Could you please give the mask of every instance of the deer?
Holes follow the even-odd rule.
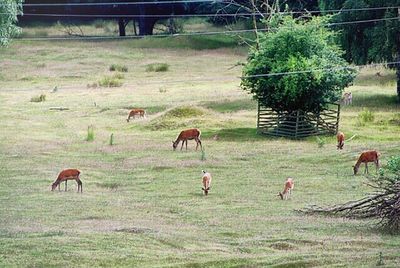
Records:
[[[342,98],[342,102],[346,105],[352,104],[352,93],[350,92],[345,92]]]
[[[354,175],[356,175],[361,164],[361,163],[365,163],[365,167],[364,174],[367,173],[368,175],[368,162],[374,162],[376,167],[376,172],[378,171],[379,167],[379,158],[380,154],[376,151],[374,150],[370,150],[372,151],[366,151],[361,153],[358,160],[354,166],[353,167]]]
[[[58,186],[60,192],[60,185],[64,180],[65,182],[65,191],[67,191],[67,181],[70,180],[74,180],[77,182],[78,186],[78,193],[80,188],[81,194],[82,192],[82,183],[79,177],[81,172],[79,170],[75,169],[67,169],[62,171],[61,171],[58,176],[54,183],[52,185],[52,192]]]
[[[179,135],[176,140],[177,141],[172,141],[173,146],[173,150],[176,150],[177,146],[178,146],[180,141],[182,141],[181,151],[185,142],[186,142],[186,151],[187,149],[187,141],[190,140],[194,139],[196,142],[196,149],[197,151],[199,144],[202,150],[202,144],[200,140],[200,137],[201,133],[199,129],[195,128],[192,129],[189,129],[181,131]]]
[[[129,122],[131,117],[135,118],[135,115],[139,115],[139,117],[141,117],[145,118],[146,114],[146,111],[143,109],[132,109],[129,114],[127,120],[127,122]]]
[[[212,178],[210,173],[203,170],[202,171],[202,183],[203,185],[202,190],[203,190],[205,195],[207,196],[210,189],[211,183]]]
[[[293,191],[294,186],[294,182],[293,178],[289,177],[288,177],[285,182],[284,185],[284,189],[283,191],[278,193],[278,196],[280,196],[282,200],[287,200],[291,194],[292,189]]]
[[[338,143],[337,148],[338,150],[341,149],[339,150],[343,149],[344,146],[345,136],[343,132],[338,132],[337,135],[337,139]]]

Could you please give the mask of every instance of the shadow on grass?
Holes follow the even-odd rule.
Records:
[[[397,96],[395,95],[378,94],[375,94],[371,95],[357,95],[353,97],[353,102],[351,106],[349,107],[361,107],[380,108],[384,108],[388,109],[393,108],[400,108],[400,106],[398,102],[397,101]]]
[[[271,139],[271,138],[266,136],[257,134],[257,129],[255,128],[225,128],[227,129],[223,129],[212,131],[213,130],[207,131],[202,131],[202,137],[206,139],[211,139],[227,141],[244,141],[242,140],[249,141],[256,140]]]
[[[215,101],[203,102],[201,105],[209,109],[215,110],[215,111],[223,113],[230,112],[234,112],[242,110],[257,110],[257,103],[255,100],[251,99],[241,99],[237,100],[231,100]]]

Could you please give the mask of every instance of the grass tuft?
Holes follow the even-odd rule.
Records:
[[[94,130],[93,126],[88,126],[87,130],[87,134],[86,141],[94,141]]]
[[[123,85],[123,82],[121,81],[124,77],[122,74],[118,73],[115,74],[111,76],[107,76],[103,77],[99,82],[98,80],[98,85],[104,87],[119,87]]]
[[[155,63],[151,64],[148,64],[146,67],[146,72],[165,72],[169,70],[169,65],[165,63]]]
[[[44,102],[46,99],[46,95],[44,94],[40,94],[42,95],[32,97],[30,101],[33,102]]]
[[[126,66],[117,64],[112,64],[109,68],[110,71],[126,72],[128,72],[128,68]]]

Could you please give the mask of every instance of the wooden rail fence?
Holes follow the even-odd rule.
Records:
[[[262,134],[274,136],[296,138],[301,138],[315,135],[336,134],[339,128],[340,104],[336,103],[328,103],[325,108],[318,113],[306,112],[299,110],[291,112],[283,111],[276,111],[270,108],[266,107],[259,103],[258,106],[258,111],[257,130],[259,134]]]

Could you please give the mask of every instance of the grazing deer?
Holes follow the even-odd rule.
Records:
[[[345,104],[343,105],[346,105],[352,104],[352,94],[351,92],[348,92],[344,93],[344,94],[342,98],[342,102]]]
[[[203,170],[202,171],[202,183],[203,185],[202,190],[203,190],[205,195],[207,196],[208,194],[209,189],[210,191],[211,181],[212,179],[211,174]]]
[[[338,132],[337,135],[337,140],[338,142],[337,149],[343,149],[344,146],[345,136],[343,132]]]
[[[293,191],[294,185],[294,180],[292,178],[288,177],[286,181],[285,180],[284,188],[283,192],[279,192],[278,194],[281,198],[283,200],[287,200],[291,194],[292,189]]]
[[[129,122],[131,117],[135,118],[135,115],[139,115],[139,117],[141,117],[145,118],[146,114],[146,111],[143,109],[132,109],[129,114],[127,120],[127,122]]]
[[[362,164],[360,163],[365,163],[365,169],[364,173],[367,173],[368,175],[368,167],[367,163],[370,162],[374,162],[376,167],[376,172],[378,171],[379,165],[379,158],[380,154],[377,151],[373,150],[372,151],[368,151],[362,152],[355,166],[353,166],[354,174],[355,175],[357,174],[359,167]]]
[[[82,194],[82,183],[79,177],[80,175],[80,171],[76,169],[67,169],[62,171],[61,171],[56,180],[52,185],[52,192],[58,185],[59,191],[61,182],[65,181],[65,191],[67,191],[67,181],[70,180],[74,180],[77,182],[78,186],[78,193],[80,188]]]
[[[194,139],[196,142],[196,149],[197,151],[199,144],[202,150],[202,145],[200,139],[200,137],[201,133],[199,129],[193,128],[195,129],[190,129],[182,131],[180,133],[176,140],[177,141],[172,141],[173,145],[173,148],[175,151],[180,141],[182,141],[181,151],[185,142],[186,142],[186,151],[187,149],[187,141],[190,140]]]

